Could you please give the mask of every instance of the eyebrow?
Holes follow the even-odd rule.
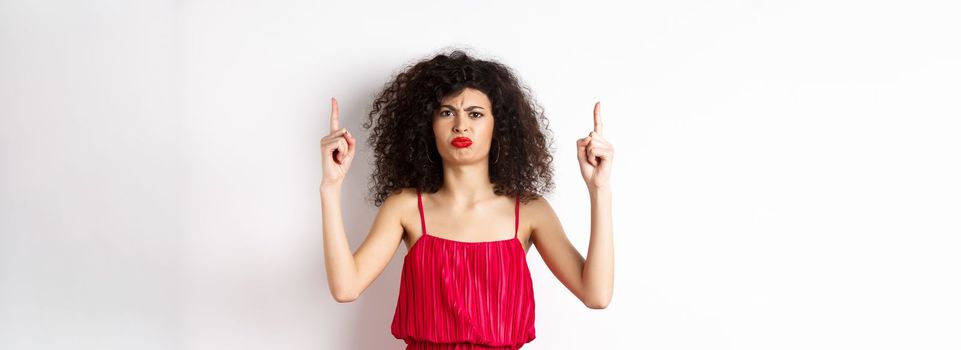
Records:
[[[464,111],[471,111],[475,109],[484,109],[483,107],[477,106],[472,106],[465,108]],[[443,105],[440,107],[445,107],[451,109],[456,110],[456,108],[450,105]]]

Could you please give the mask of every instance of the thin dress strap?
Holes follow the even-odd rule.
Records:
[[[519,196],[516,197],[515,206],[515,234],[514,239],[517,239],[517,235],[519,224],[519,208],[520,200]]]
[[[420,189],[417,190],[418,200],[418,205],[422,230],[422,234],[424,235],[428,235],[426,229],[423,206],[422,202],[421,193]]]

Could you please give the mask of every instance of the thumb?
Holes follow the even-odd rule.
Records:
[[[585,162],[587,161],[586,150],[587,142],[588,144],[590,138],[589,137],[585,137],[577,140],[577,157],[580,162]]]
[[[348,149],[347,156],[352,157],[356,152],[356,140],[349,132],[345,132],[345,138],[348,144]]]

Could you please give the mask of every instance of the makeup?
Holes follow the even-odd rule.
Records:
[[[465,137],[457,137],[457,138],[452,139],[451,144],[459,148],[464,148],[469,147],[472,143],[472,142],[469,138]]]

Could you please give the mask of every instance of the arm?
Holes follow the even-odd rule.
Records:
[[[612,300],[614,272],[614,253],[612,221],[611,189],[604,187],[590,190],[591,206],[591,235],[586,262],[582,274],[587,295],[596,308],[605,308]]]
[[[603,125],[600,114],[600,101],[594,104],[594,129],[587,137],[577,140],[577,157],[581,172],[590,194],[591,208],[591,234],[586,262],[568,240],[552,208],[539,197],[536,218],[544,220],[537,223],[532,235],[538,250],[553,273],[568,288],[588,307],[596,309],[606,308],[612,298],[614,273],[612,214],[610,179],[614,150],[612,145],[602,135]]]
[[[376,217],[367,237],[355,253],[351,253],[344,228],[340,202],[341,192],[339,187],[321,187],[325,263],[330,291],[335,300],[342,303],[355,301],[383,271],[396,252],[401,242],[403,234],[403,227],[401,223],[401,209],[395,194],[387,197]]]
[[[403,235],[403,228],[401,211],[402,207],[393,194],[386,198],[366,239],[355,254],[351,252],[344,228],[341,207],[341,190],[344,179],[356,154],[356,141],[346,128],[339,128],[339,106],[335,98],[331,98],[330,133],[321,140],[323,175],[320,188],[325,263],[330,291],[337,302],[350,302],[357,299],[370,284],[384,269],[397,250]]]
[[[554,210],[545,199],[539,198],[533,202],[530,210],[532,214],[532,232],[531,239],[548,267],[561,283],[589,308],[596,309],[605,309],[612,299],[613,283],[613,246],[610,203],[611,197],[610,190],[601,190],[591,191],[592,211],[591,237],[586,261],[568,239]]]

